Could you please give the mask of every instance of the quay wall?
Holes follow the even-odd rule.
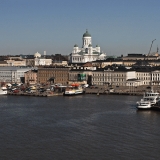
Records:
[[[107,86],[91,86],[87,88],[84,88],[84,93],[87,94],[98,94],[96,95],[102,94],[125,95],[138,95],[142,96],[146,91],[150,91],[151,89],[150,87],[144,86],[133,87],[121,86],[118,87],[114,86],[111,87]],[[52,91],[48,92],[40,93],[39,92],[33,93],[25,93],[21,91],[22,92],[16,93],[8,92],[8,95],[31,96],[38,96],[42,97],[55,96],[63,95],[63,94],[62,90],[61,92],[50,92]],[[160,86],[153,86],[152,88],[155,92],[156,91],[160,93]]]
[[[143,86],[134,87],[122,86],[117,87],[115,86],[110,87],[108,86],[92,86],[94,87],[85,88],[85,93],[88,94],[114,94],[119,95],[117,94],[124,95],[143,95],[145,91],[146,92],[151,90],[151,87]],[[160,86],[153,86],[152,88],[153,90],[159,92],[160,94]],[[112,89],[112,92],[109,91]]]

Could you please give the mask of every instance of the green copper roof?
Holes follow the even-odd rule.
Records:
[[[91,37],[91,36],[88,31],[87,29],[86,31],[83,35],[83,37]]]
[[[76,45],[75,43],[74,47],[78,47],[77,43]]]
[[[84,53],[86,52],[82,52],[82,51],[77,54],[82,55],[86,54]]]

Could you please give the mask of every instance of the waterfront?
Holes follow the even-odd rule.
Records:
[[[51,97],[13,96],[8,95],[0,97],[0,123],[1,127],[0,138],[0,148],[1,150],[0,159],[40,159],[84,159],[88,160],[93,159],[147,159],[149,160],[154,159],[159,159],[160,155],[159,151],[160,131],[160,112],[150,111],[137,111],[135,103],[142,97],[136,96],[114,95],[90,95],[86,94],[72,97],[57,96]]]

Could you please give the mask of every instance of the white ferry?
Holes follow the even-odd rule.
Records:
[[[151,107],[155,105],[159,100],[159,93],[158,92],[154,92],[152,89],[151,91],[144,93],[143,99],[141,99],[141,100],[137,102],[137,109],[151,109]]]
[[[83,88],[81,88],[83,87],[76,84],[73,85],[73,84],[70,86],[66,87],[64,94],[65,95],[77,95],[85,93],[84,92]]]

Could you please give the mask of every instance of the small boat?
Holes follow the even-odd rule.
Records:
[[[0,95],[6,95],[7,93],[7,88],[5,87],[1,87],[0,90]]]
[[[154,92],[152,89],[151,91],[144,93],[144,94],[143,98],[139,101],[137,103],[137,109],[143,109],[143,110],[147,109],[151,109],[151,107],[157,104],[159,100],[159,93],[158,92]]]

